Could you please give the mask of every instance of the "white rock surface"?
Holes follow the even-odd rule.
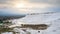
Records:
[[[25,17],[20,19],[14,20],[12,22],[18,25],[19,24],[46,24],[51,26],[49,27],[48,28],[48,29],[41,31],[40,29],[40,33],[37,32],[37,29],[36,31],[34,30],[28,30],[32,33],[31,34],[60,34],[60,12],[55,12],[53,13],[44,13],[36,15],[28,15]]]

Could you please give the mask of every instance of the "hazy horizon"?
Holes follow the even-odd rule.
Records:
[[[60,0],[0,0],[0,14],[22,14],[33,13],[37,13],[50,12],[60,12]]]

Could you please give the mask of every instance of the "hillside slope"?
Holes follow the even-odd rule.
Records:
[[[52,13],[47,13],[35,14],[30,14],[23,18],[11,21],[16,25],[14,27],[20,24],[46,24],[50,26],[45,30],[27,30],[32,33],[30,34],[36,34],[34,33],[39,34],[60,34],[60,12],[50,12]],[[40,33],[36,32],[38,31],[42,31]]]

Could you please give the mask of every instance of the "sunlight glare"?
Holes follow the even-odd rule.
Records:
[[[17,3],[16,8],[24,8],[25,5],[22,3],[18,4]]]

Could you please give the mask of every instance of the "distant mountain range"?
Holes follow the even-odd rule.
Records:
[[[0,21],[6,20],[15,19],[21,18],[27,16],[23,14],[0,14]]]
[[[26,16],[24,15],[16,15],[14,16],[0,16],[0,21],[6,20],[15,19],[21,18]]]

